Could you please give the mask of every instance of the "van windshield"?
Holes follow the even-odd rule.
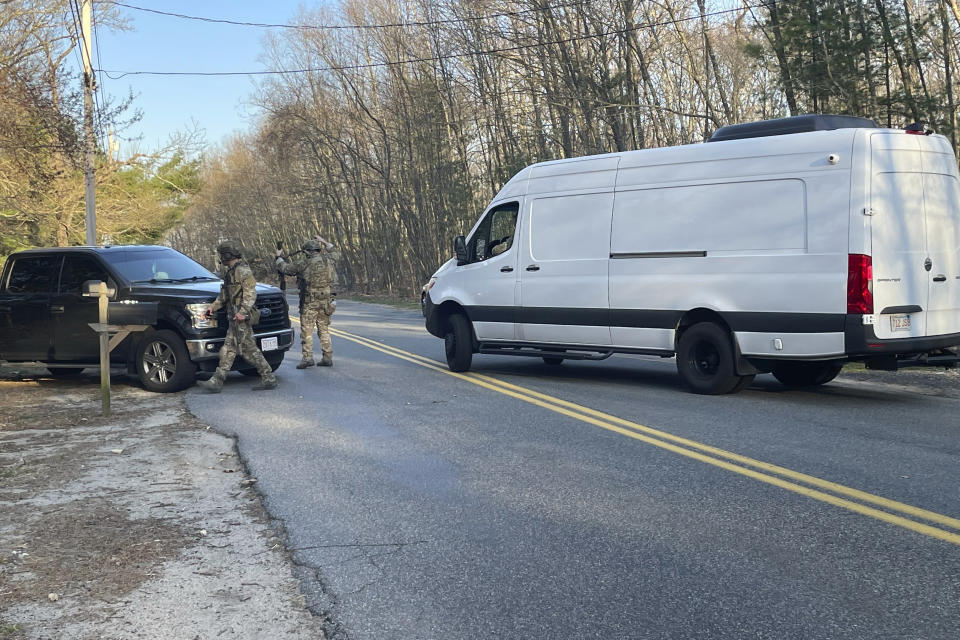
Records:
[[[125,278],[134,283],[215,280],[219,278],[188,257],[172,249],[157,247],[158,248],[131,249],[119,252],[112,252],[103,256]]]

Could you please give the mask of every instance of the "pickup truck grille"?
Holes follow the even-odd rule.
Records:
[[[257,297],[255,305],[261,312],[260,322],[254,328],[255,333],[259,333],[286,328],[290,327],[288,312],[282,294],[262,294]],[[218,325],[226,330],[228,320],[225,309],[221,308],[216,314]],[[269,313],[264,312],[269,309]]]
[[[261,312],[260,323],[254,327],[257,333],[278,329],[286,328],[290,326],[286,305],[282,294],[268,294],[258,296],[256,306]]]

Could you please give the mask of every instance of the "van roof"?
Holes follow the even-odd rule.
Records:
[[[815,114],[804,115],[723,126],[716,131],[707,142],[712,142],[741,139],[840,129],[849,128],[879,128],[876,122],[867,118],[843,115]]]

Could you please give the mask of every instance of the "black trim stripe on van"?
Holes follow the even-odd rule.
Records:
[[[528,307],[470,306],[465,309],[471,321],[576,326],[604,326],[634,328],[675,329],[686,311],[670,310],[619,309]],[[733,331],[754,332],[803,333],[844,332],[846,313],[722,312],[721,315]]]
[[[673,251],[669,252],[622,252],[610,253],[610,259],[628,259],[651,258],[672,258],[695,257],[707,257],[707,251]]]

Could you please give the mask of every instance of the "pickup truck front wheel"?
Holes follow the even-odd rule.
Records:
[[[135,364],[138,377],[146,389],[156,392],[176,392],[188,387],[195,382],[196,365],[191,361],[183,339],[171,330],[159,330],[147,333],[136,349]]]

